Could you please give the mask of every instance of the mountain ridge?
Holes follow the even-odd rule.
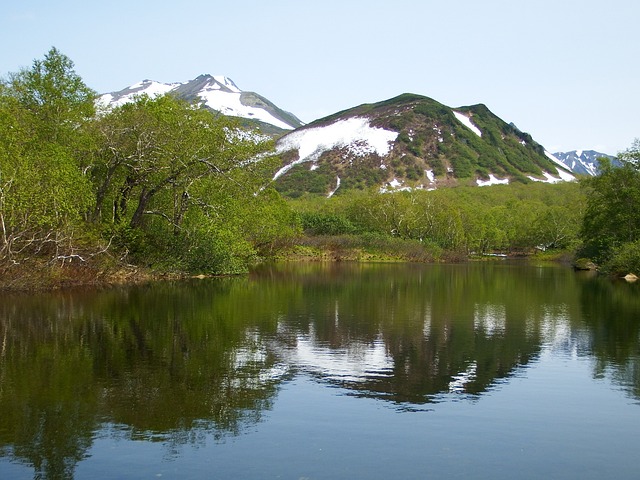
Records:
[[[218,75],[202,74],[191,80],[184,82],[164,83],[146,79],[118,91],[103,94],[98,97],[98,104],[106,108],[118,106],[131,101],[137,96],[146,94],[151,97],[166,94],[171,94],[181,99],[201,106],[228,116],[238,117],[254,125],[258,125],[263,132],[272,135],[280,135],[288,130],[292,130],[304,124],[293,114],[281,109],[264,97],[254,92],[241,90],[229,77]]]
[[[425,96],[406,93],[381,102],[360,105],[317,120],[286,134],[277,141],[276,150],[283,158],[282,166],[274,176],[277,189],[288,196],[299,196],[307,191],[327,195],[336,193],[336,185],[341,189],[379,187],[381,191],[409,189],[433,189],[442,186],[473,185],[482,186],[516,181],[526,183],[535,181],[552,182],[575,180],[562,163],[551,155],[528,134],[503,121],[482,104],[452,108]]]

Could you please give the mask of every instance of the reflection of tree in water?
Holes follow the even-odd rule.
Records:
[[[640,399],[640,285],[620,282],[613,282],[605,278],[594,278],[582,282],[581,300],[583,313],[582,317],[590,330],[590,344],[582,347],[596,357],[595,376],[610,375],[612,380],[623,387],[636,400]]]
[[[211,424],[218,432],[238,433],[245,423],[259,421],[263,409],[269,408],[279,377],[275,358],[268,352],[258,336],[251,333],[255,327],[247,323],[252,319],[229,312],[227,297],[212,299],[212,290],[201,289],[195,284],[190,287],[169,285],[164,289],[156,287],[146,292],[135,291],[124,311],[119,313],[120,303],[113,303],[109,317],[114,319],[104,326],[103,335],[109,340],[96,336],[92,350],[102,358],[96,363],[107,370],[100,374],[110,380],[104,391],[104,408],[110,418],[130,426],[137,432],[177,432]]]
[[[164,442],[170,450],[181,444],[200,443],[207,434],[218,439],[241,432],[245,427],[260,421],[264,410],[269,409],[285,372],[255,333],[258,326],[247,324],[252,318],[232,314],[226,295],[227,283],[218,282],[220,288],[203,290],[197,285],[157,285],[152,288],[139,287],[84,295],[46,295],[34,299],[20,298],[0,305],[0,336],[3,340],[0,367],[0,410],[3,414],[0,430],[0,453],[33,466],[38,478],[71,478],[77,463],[87,455],[95,431],[109,425],[124,426],[112,429],[115,436]]]
[[[7,353],[2,357],[2,377],[0,387],[0,409],[2,416],[0,423],[0,449],[4,450],[3,455],[25,460],[33,465],[36,478],[72,478],[75,465],[82,459],[91,444],[92,432],[96,425],[94,413],[96,399],[95,394],[87,385],[85,381],[90,372],[90,359],[81,349],[70,346],[66,358],[62,359],[57,355],[56,348],[49,345],[38,354],[38,359],[34,361]],[[6,331],[3,324],[0,329]]]

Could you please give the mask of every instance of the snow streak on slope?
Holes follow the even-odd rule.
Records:
[[[567,167],[565,164],[552,154],[545,150],[544,152],[547,157],[559,166],[563,168],[557,168],[560,179],[556,181],[574,181],[577,179],[572,175],[565,170]],[[555,183],[553,177],[550,177],[545,171],[545,176],[547,177],[547,181],[550,182]]]
[[[292,126],[282,121],[277,119],[265,110],[241,104],[241,93],[237,91],[232,93],[221,91],[219,87],[212,86],[204,89],[198,96],[201,98],[205,105],[225,115],[246,118],[256,119],[283,129],[290,130]]]
[[[531,176],[527,177],[531,180],[536,182],[549,183],[569,182],[577,180],[574,176],[558,168],[559,178],[555,177],[548,172],[542,172],[546,180],[542,180],[538,178]]]
[[[235,84],[231,79],[225,76],[214,75],[213,78],[215,81],[227,88],[233,92],[237,93],[241,93],[241,91]]]
[[[391,143],[397,139],[398,132],[391,131],[376,127],[371,127],[368,118],[362,117],[352,117],[326,126],[301,129],[291,133],[279,140],[276,146],[277,153],[281,153],[292,150],[297,150],[299,159],[281,168],[274,176],[274,180],[282,175],[299,163],[315,161],[326,151],[336,148],[346,148],[353,156],[363,156],[375,153],[380,156],[385,156],[391,151]]]
[[[544,152],[547,157],[552,161],[558,165],[562,167],[566,168],[566,165],[551,153],[545,150]]]
[[[460,112],[453,110],[453,113],[458,120],[477,135],[481,137],[482,136],[482,132],[481,131],[477,126],[472,123],[470,118],[466,115]]]

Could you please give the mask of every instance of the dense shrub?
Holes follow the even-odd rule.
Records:
[[[603,266],[603,270],[615,275],[624,275],[628,273],[633,273],[640,276],[640,240],[637,241],[623,244],[619,247],[613,250],[609,259]]]
[[[300,215],[300,219],[302,227],[306,234],[317,235],[339,235],[353,233],[356,231],[356,227],[343,215],[331,213],[309,212],[305,212]]]

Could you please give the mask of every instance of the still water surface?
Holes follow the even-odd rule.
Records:
[[[415,478],[565,479],[640,478],[640,286],[581,275],[562,267],[500,263],[442,266],[337,263],[267,267],[248,277],[160,283],[142,286],[0,298],[0,479],[43,478],[111,479],[122,478],[292,479]]]

